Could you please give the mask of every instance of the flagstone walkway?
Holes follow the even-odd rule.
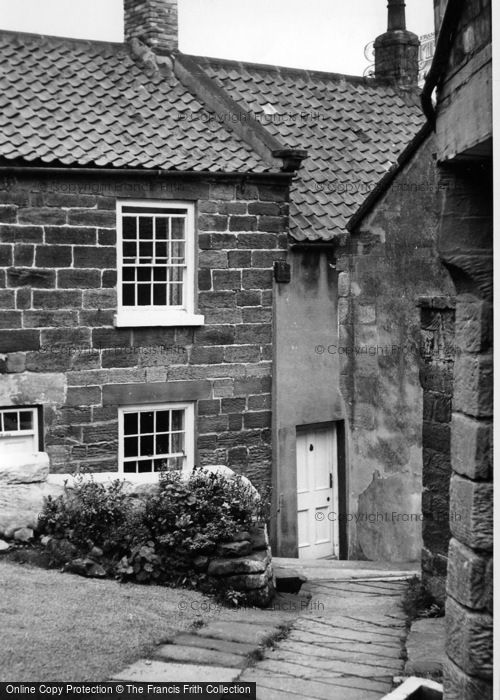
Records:
[[[272,610],[249,609],[233,611],[221,608],[207,625],[189,634],[182,634],[157,649],[153,659],[140,660],[115,676],[113,680],[145,682],[192,681],[228,682],[238,680],[257,683],[257,700],[378,700],[391,691],[393,677],[402,675],[404,664],[402,657],[407,630],[405,616],[399,604],[406,587],[406,579],[414,575],[413,567],[393,566],[369,568],[369,563],[349,569],[334,562],[306,566],[301,561],[300,572],[309,577],[300,595],[282,594],[277,597]],[[278,566],[291,566],[290,560],[276,560]],[[330,568],[330,579],[325,575]]]

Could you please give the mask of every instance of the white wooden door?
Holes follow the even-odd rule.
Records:
[[[298,504],[298,557],[305,559],[314,559],[335,555],[338,559],[338,514],[337,457],[336,433],[334,425],[326,428],[300,429],[297,433],[297,482]]]

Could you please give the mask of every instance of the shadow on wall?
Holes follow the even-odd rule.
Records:
[[[420,480],[409,472],[407,472],[381,477],[379,471],[375,469],[372,482],[358,498],[358,511],[355,517],[359,552],[358,559],[368,559],[374,561],[416,561],[420,559],[422,543],[421,538],[421,530],[422,526]]]

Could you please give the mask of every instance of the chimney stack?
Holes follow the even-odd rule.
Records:
[[[177,0],[124,0],[125,26],[125,39],[128,43],[134,38],[139,40],[159,55],[167,55],[178,50],[178,5]]]
[[[416,87],[418,83],[419,61],[419,49],[420,43],[417,35],[406,30],[405,7],[405,0],[388,0],[388,31],[376,38],[374,45],[375,51],[375,77],[384,81],[403,86]]]

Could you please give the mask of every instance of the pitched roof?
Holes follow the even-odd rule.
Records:
[[[152,168],[159,169],[223,171],[264,171],[270,168],[243,140],[219,124],[204,118],[207,109],[174,76],[150,75],[133,59],[126,45],[0,31],[0,55],[3,61],[0,76],[0,158],[39,161],[48,165]]]
[[[234,100],[256,116],[286,147],[307,149],[308,154],[292,187],[291,218],[291,233],[296,240],[331,240],[345,232],[347,222],[384,175],[396,161],[397,157],[422,126],[424,121],[417,94],[365,78],[199,57],[194,57],[208,75],[226,90]],[[277,113],[267,118],[263,108]]]
[[[0,53],[4,68],[0,73],[0,158],[52,165],[123,168],[141,168],[222,172],[255,172],[276,171],[279,167],[259,154],[223,114],[209,117],[210,107],[192,86],[186,87],[174,73],[148,72],[132,57],[128,45],[6,32],[0,32]],[[424,122],[415,92],[404,92],[370,79],[329,73],[190,56],[201,70],[245,112],[250,112],[283,147],[308,150],[308,158],[303,162],[292,186],[290,234],[299,241],[332,240],[346,233],[346,224]],[[275,114],[267,118],[264,109]]]

